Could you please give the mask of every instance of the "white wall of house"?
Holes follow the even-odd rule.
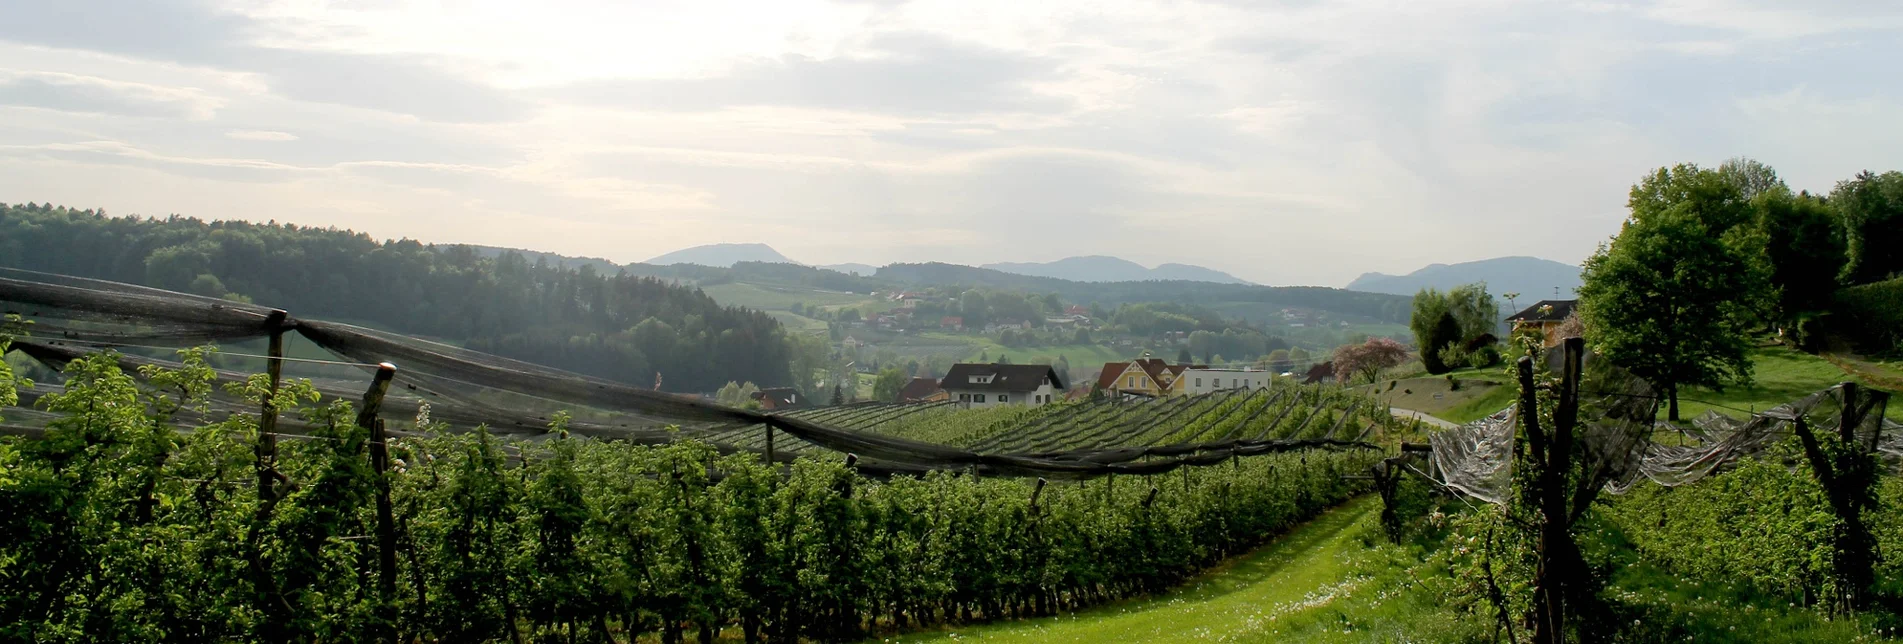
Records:
[[[1232,369],[1189,369],[1180,377],[1185,381],[1182,392],[1191,395],[1196,395],[1234,389],[1254,389],[1265,388],[1271,385],[1272,372],[1267,371]]]
[[[953,387],[943,388],[951,400],[958,401],[967,408],[979,408],[1006,405],[1040,406],[1054,402],[1060,393],[1047,378],[1038,389],[1027,392],[1007,392],[963,390]]]

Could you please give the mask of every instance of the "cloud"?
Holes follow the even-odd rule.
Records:
[[[291,133],[267,130],[230,130],[225,133],[225,137],[231,139],[245,141],[270,142],[279,142],[296,141],[299,137]]]
[[[0,40],[52,47],[90,51],[258,74],[271,90],[295,99],[367,108],[411,115],[424,120],[452,122],[492,122],[516,120],[526,115],[533,107],[500,89],[469,78],[433,57],[341,52],[270,46],[259,43],[282,36],[277,28],[247,16],[190,0],[64,0],[57,2],[4,0],[7,18],[0,21]]]
[[[216,99],[193,91],[54,72],[34,72],[0,71],[0,104],[73,112],[136,117],[163,117],[202,120],[210,118],[221,102]]]
[[[904,115],[968,114],[973,112],[1062,111],[1072,104],[1064,98],[1037,93],[1032,85],[1057,77],[1054,61],[963,44],[926,34],[888,34],[873,39],[863,51],[847,56],[819,59],[798,55],[740,61],[722,73],[697,78],[596,80],[552,88],[548,93],[556,99],[629,109],[686,112],[761,106],[816,108]]]

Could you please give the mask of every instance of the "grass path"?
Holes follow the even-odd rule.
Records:
[[[1355,589],[1347,556],[1362,549],[1350,527],[1379,509],[1379,499],[1367,495],[1334,509],[1288,533],[1266,547],[1232,561],[1164,596],[1118,603],[1070,615],[993,624],[935,633],[918,633],[887,639],[896,642],[941,642],[973,640],[1004,642],[1172,642],[1199,639],[1218,641],[1259,641],[1276,639],[1278,621],[1318,609]]]

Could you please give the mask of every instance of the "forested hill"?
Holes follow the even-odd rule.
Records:
[[[355,231],[241,222],[207,222],[192,218],[109,217],[90,210],[0,204],[0,266],[128,282],[213,296],[246,299],[308,317],[369,323],[399,332],[443,338],[479,350],[640,385],[652,385],[658,369],[667,391],[711,391],[732,380],[778,385],[790,381],[789,348],[780,325],[764,313],[720,305],[702,293],[652,277],[600,274],[591,265],[568,270],[509,251],[488,257],[469,246],[425,244],[410,240],[380,242]]]
[[[978,286],[1057,294],[1066,301],[1096,303],[1106,306],[1146,302],[1172,302],[1205,306],[1220,303],[1253,303],[1276,307],[1307,308],[1363,317],[1384,322],[1405,323],[1410,312],[1411,297],[1353,291],[1324,287],[1276,287],[1245,284],[1225,284],[1183,280],[1120,282],[1083,282],[1015,274],[989,269],[941,263],[894,264],[879,269],[876,278],[901,284]]]

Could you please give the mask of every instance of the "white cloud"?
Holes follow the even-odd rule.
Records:
[[[225,133],[226,138],[244,141],[271,142],[297,141],[299,137],[294,134],[279,131],[265,130],[230,130]]]

